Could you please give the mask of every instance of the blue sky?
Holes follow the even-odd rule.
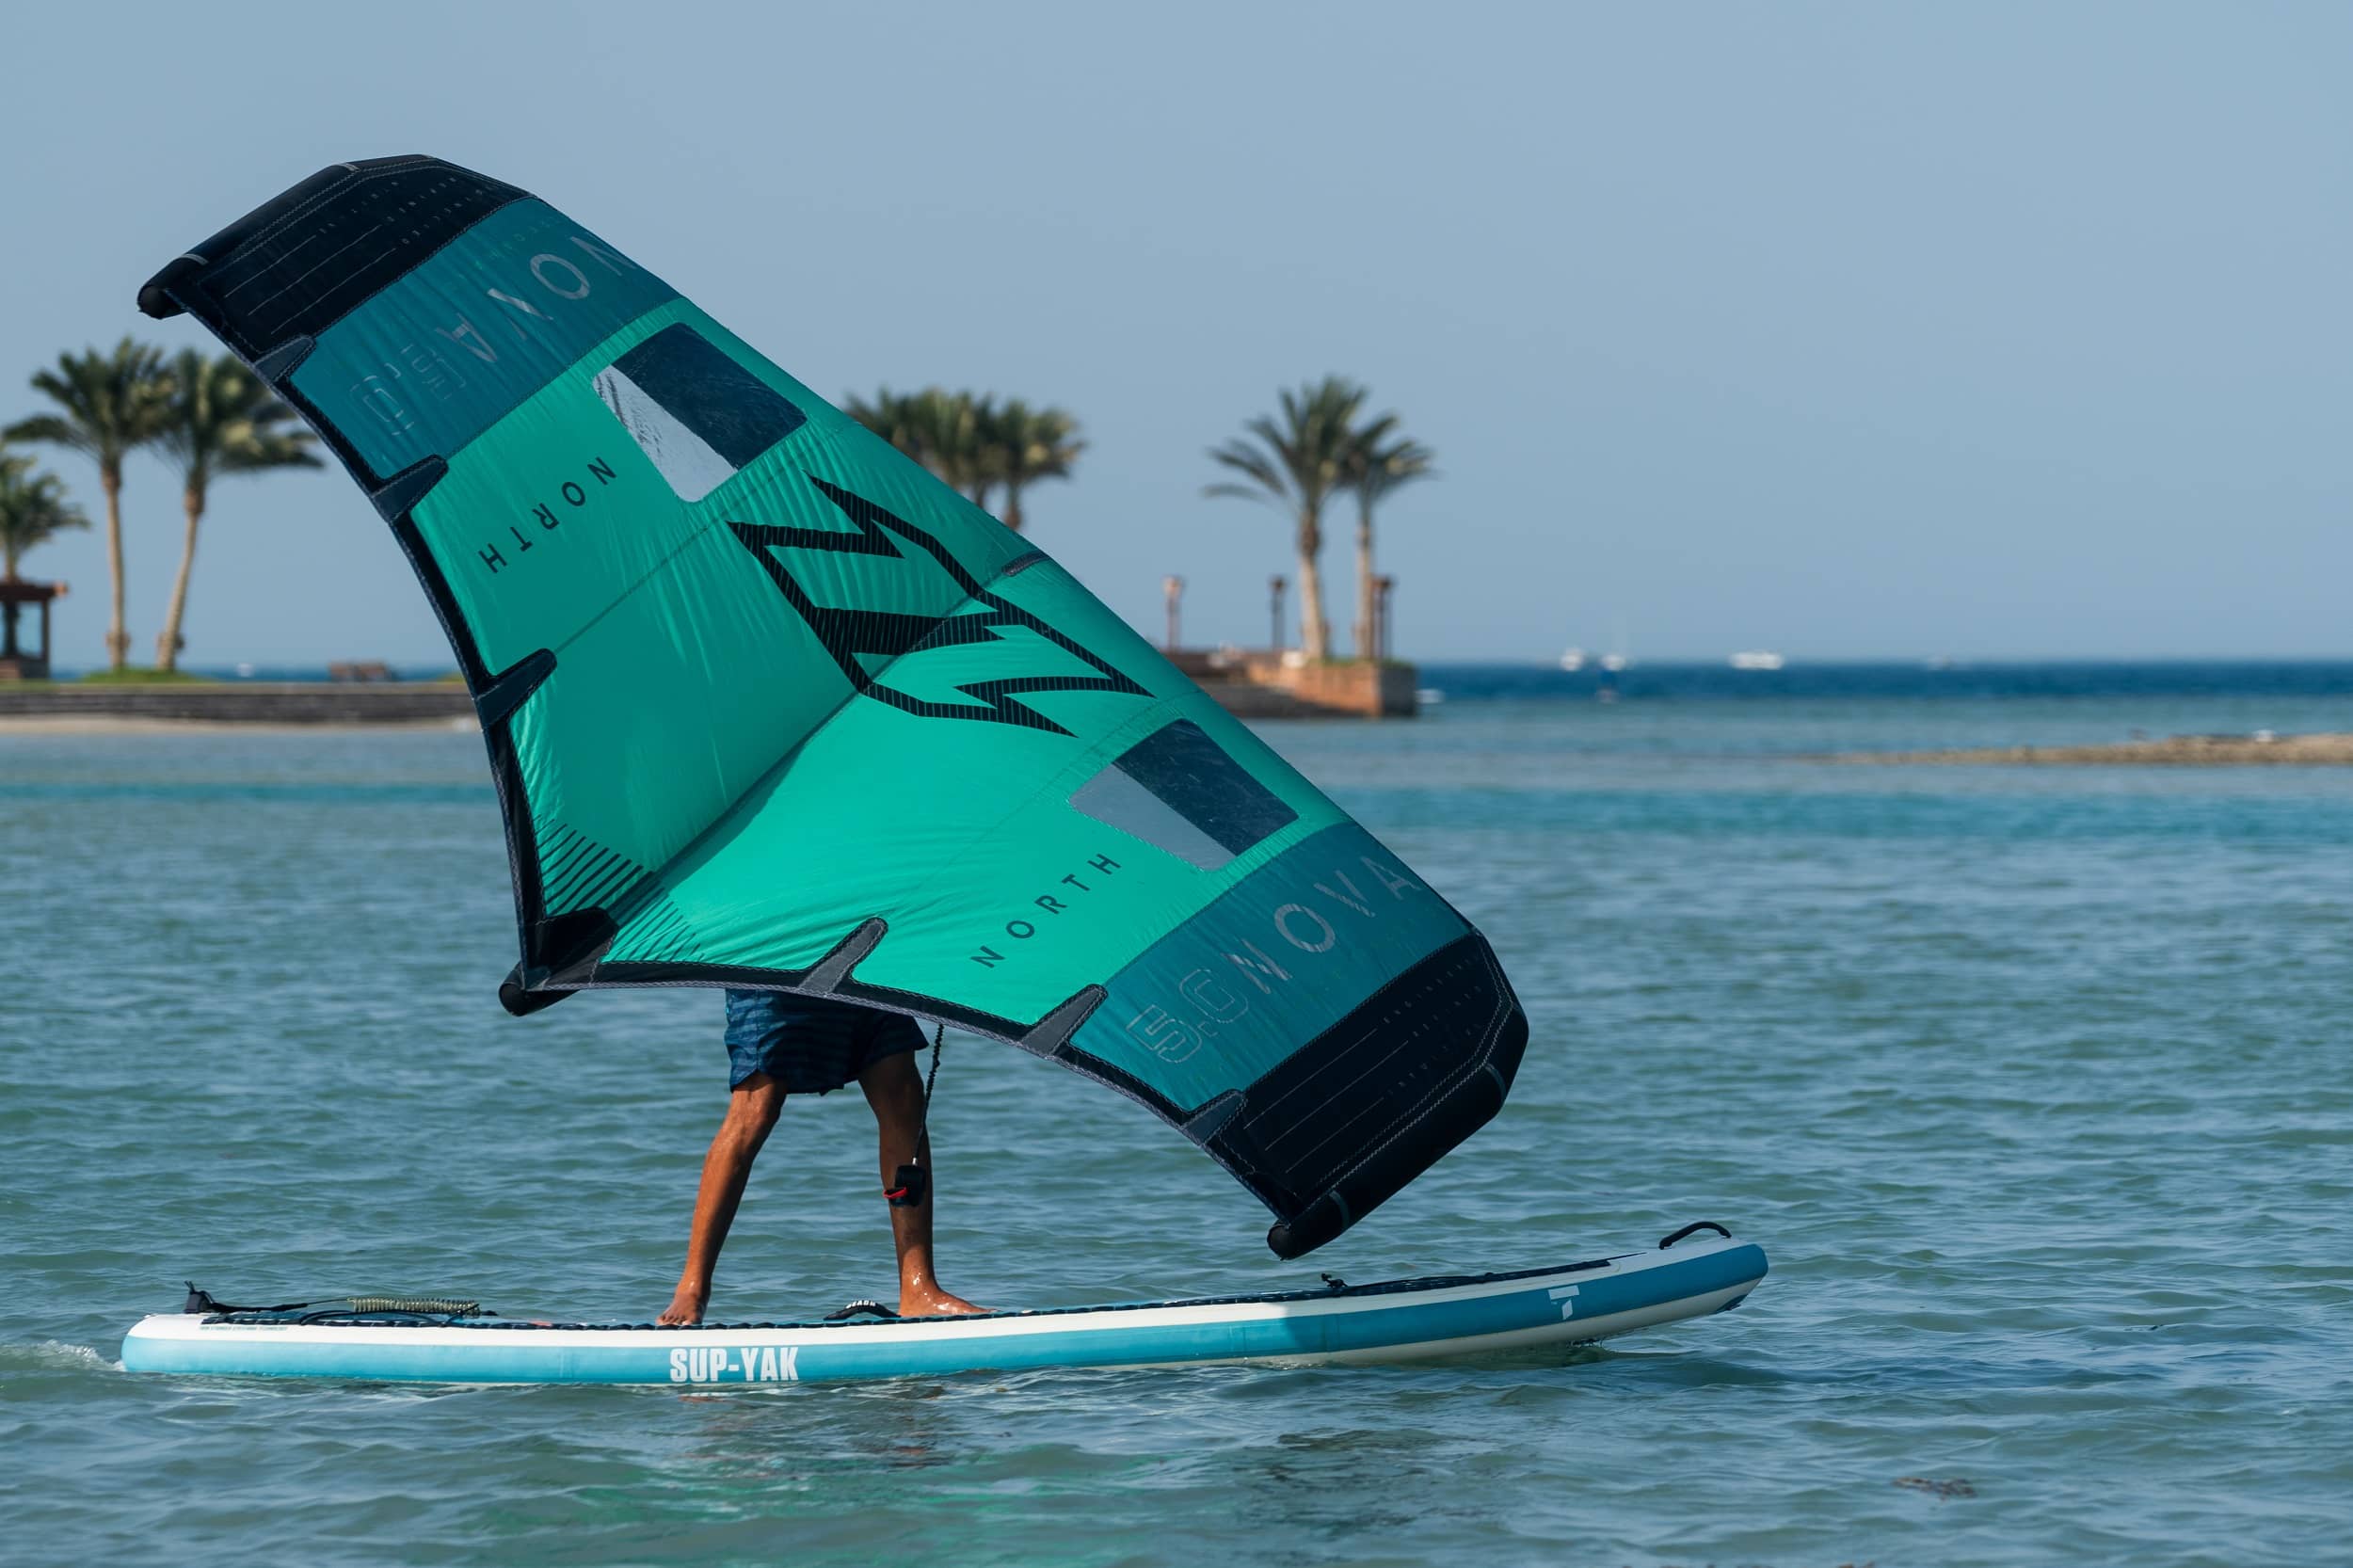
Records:
[[[1209,446],[1289,383],[1335,370],[1361,378],[1438,453],[1444,477],[1397,497],[1383,520],[1404,653],[1533,660],[1623,634],[1638,655],[1708,657],[1760,645],[1800,656],[2345,655],[2353,566],[2353,10],[2322,5],[1634,8],[1353,5],[742,7],[45,8],[8,20],[0,419],[33,410],[23,378],[60,349],[136,332],[172,346],[201,334],[135,315],[133,291],[162,261],[319,166],[349,157],[427,151],[532,188],[633,254],[820,391],[963,384],[1068,406],[1092,440],[1076,480],[1034,494],[1032,534],[1134,622],[1157,631],[1163,573],[1189,578],[1188,640],[1263,640],[1265,576],[1288,568],[1288,526],[1271,511],[1200,498]],[[341,472],[220,484],[200,552],[188,632],[190,662],[446,661],[437,628],[381,524]],[[143,461],[126,489],[134,648],[151,651],[177,552],[176,486]],[[100,662],[104,564],[96,534],[40,552],[29,569],[72,580],[60,655]],[[1347,625],[1345,539],[1326,552],[1334,620]],[[95,508],[89,468],[61,454],[54,465]]]

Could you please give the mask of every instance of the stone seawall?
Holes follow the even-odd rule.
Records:
[[[1229,711],[1244,717],[1413,717],[1417,712],[1418,675],[1415,666],[1404,664],[1347,661],[1309,664],[1293,654],[1253,652],[1222,655],[1204,650],[1181,650],[1170,656],[1180,668]]]
[[[220,682],[120,685],[62,681],[0,684],[0,729],[12,723],[145,725],[157,723],[367,726],[446,724],[472,719],[473,703],[464,687],[454,682]],[[1228,711],[1245,719],[1406,715],[1414,712],[1415,673],[1409,665],[1343,664],[1286,669],[1273,666],[1249,678],[1214,674],[1201,681],[1204,690]]]
[[[1321,712],[1369,717],[1408,717],[1417,714],[1417,671],[1411,665],[1360,662],[1280,666],[1264,672],[1253,671],[1253,679],[1277,687]]]
[[[88,684],[66,681],[0,686],[0,725],[14,720],[70,721],[146,721],[295,725],[444,724],[473,717],[472,701],[462,684],[435,682],[381,684],[264,682],[163,684]]]

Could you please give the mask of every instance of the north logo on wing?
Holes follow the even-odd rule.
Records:
[[[1150,693],[1105,661],[1023,608],[985,590],[936,536],[863,497],[818,477],[808,479],[853,524],[855,532],[728,521],[728,529],[756,559],[852,684],[863,694],[920,716],[1000,722],[1067,735],[1068,730],[1018,698],[1027,694],[1089,690],[1145,697]],[[861,556],[916,564],[900,541],[922,552],[956,584],[962,599],[983,607],[976,612],[945,616],[819,603],[788,563],[794,551]],[[913,695],[876,678],[890,662],[913,652],[985,644],[1001,649],[1010,666],[1007,674],[956,683],[953,689],[972,701],[942,703]],[[1021,663],[1035,664],[1039,650],[1034,637],[1073,657],[1090,672],[1063,673],[1020,672]]]

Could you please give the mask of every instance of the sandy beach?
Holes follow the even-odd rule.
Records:
[[[478,728],[471,716],[360,721],[327,721],[312,723],[162,718],[123,715],[18,715],[0,713],[0,737],[14,735],[65,735],[94,736],[206,733],[280,734],[336,732],[410,732],[430,733]]]
[[[2098,744],[2057,746],[2016,746],[1897,752],[1838,753],[1833,760],[1843,762],[1890,764],[1991,765],[2048,764],[2075,765],[2237,766],[2242,765],[2353,765],[2353,733],[2313,733],[2274,736],[2259,731],[2251,735],[2190,735]]]

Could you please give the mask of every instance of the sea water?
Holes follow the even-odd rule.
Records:
[[[1605,707],[1574,677],[1428,671],[1449,701],[1416,724],[1270,725],[1264,733],[1492,935],[1535,1032],[1511,1103],[1492,1126],[1344,1239],[1295,1265],[1264,1251],[1264,1212],[1179,1137],[1125,1100],[997,1044],[950,1036],[936,1116],[944,1279],[986,1304],[1066,1304],[1545,1264],[1632,1249],[1703,1217],[1767,1245],[1775,1272],[1740,1311],[1577,1352],[1401,1368],[1041,1372],[764,1390],[417,1387],[132,1377],[118,1368],[120,1331],[198,1283],[247,1302],[368,1289],[468,1294],[504,1313],[649,1319],[669,1299],[701,1152],[726,1096],[715,994],[600,993],[514,1021],[493,1000],[514,945],[500,830],[477,738],[453,732],[0,736],[0,1561],[351,1564],[900,1563],[2283,1564],[2353,1561],[2353,769],[1868,768],[1821,760],[1850,749],[2353,728],[2353,671],[1828,681],[1796,669],[1752,683],[1628,672],[1625,700]],[[799,1316],[892,1286],[869,1116],[853,1092],[788,1105],[721,1267],[714,1317]]]

